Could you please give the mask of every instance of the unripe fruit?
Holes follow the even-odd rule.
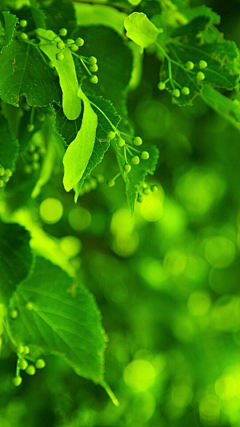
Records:
[[[120,137],[118,140],[117,145],[118,143],[118,147],[122,148],[125,144],[125,140],[124,139]]]
[[[46,362],[42,359],[38,359],[36,362],[36,364],[35,364],[37,369],[42,369],[46,366]]]
[[[153,193],[157,193],[158,192],[158,188],[157,185],[153,185],[151,186],[151,190]]]
[[[98,182],[99,183],[103,183],[104,181],[104,176],[102,174],[98,174],[96,177],[96,178]]]
[[[127,174],[128,173],[130,172],[132,168],[130,164],[125,164],[124,166],[124,170]]]
[[[69,45],[69,46],[75,43],[76,42],[72,39],[67,39],[67,45]]]
[[[75,41],[76,45],[80,47],[84,45],[84,40],[82,38],[78,37]]]
[[[19,25],[23,28],[25,28],[27,26],[28,22],[25,20],[20,20]]]
[[[28,40],[28,35],[25,33],[20,33],[19,38],[24,41]]]
[[[25,355],[29,354],[30,350],[28,346],[24,346],[24,349],[23,354]]]
[[[139,156],[133,156],[132,158],[132,162],[134,165],[138,165],[140,163],[140,159]]]
[[[1,178],[0,180],[0,188],[3,188],[4,186],[4,182]]]
[[[145,160],[149,159],[150,156],[148,152],[147,151],[143,151],[141,154],[141,159]]]
[[[59,35],[62,36],[66,36],[68,32],[67,29],[63,28],[61,30],[60,28]]]
[[[0,176],[4,176],[5,174],[5,169],[2,167],[0,167]]]
[[[76,44],[73,44],[71,47],[71,51],[76,52],[80,49],[79,48]]]
[[[92,64],[96,64],[97,62],[97,58],[93,56],[89,57],[89,63]]]
[[[198,72],[196,76],[197,80],[202,81],[205,79],[205,74],[202,72]]]
[[[10,315],[12,319],[16,319],[18,316],[18,310],[17,309],[13,309],[10,314]]]
[[[199,62],[199,67],[200,69],[204,69],[207,68],[208,65],[206,61],[202,60],[200,61]]]
[[[13,176],[12,175],[12,171],[10,169],[6,169],[5,171],[5,175],[9,177]]]
[[[143,193],[146,195],[150,195],[151,193],[151,192],[150,188],[147,188],[143,190]]]
[[[27,302],[26,306],[25,306],[27,310],[32,311],[34,307],[33,303],[31,302]]]
[[[16,349],[16,353],[19,354],[23,354],[24,352],[25,347],[21,345],[19,345]]]
[[[34,171],[35,170],[36,171],[40,169],[40,164],[38,162],[34,162],[32,165]]]
[[[113,179],[109,180],[107,182],[108,187],[110,187],[110,188],[114,186],[115,186],[115,180]]]
[[[165,90],[166,86],[167,85],[163,82],[160,82],[158,85],[158,89],[161,91]]]
[[[62,41],[61,41],[57,43],[57,48],[61,50],[65,48],[65,43]]]
[[[139,146],[142,145],[143,142],[141,137],[138,136],[134,138],[133,142],[135,146]]]
[[[33,124],[28,124],[27,127],[28,132],[33,132],[33,131],[35,127]]]
[[[18,385],[19,387],[22,382],[22,378],[20,377],[15,377],[14,379],[13,377],[12,383],[13,381],[13,385],[17,387]]]
[[[185,66],[188,70],[192,70],[194,67],[194,63],[191,61],[187,61],[187,64],[186,62]]]
[[[28,362],[24,359],[22,359],[19,363],[19,368],[22,370],[26,370],[28,366]]]
[[[28,366],[28,368],[26,369],[26,373],[29,375],[34,375],[36,373],[36,369],[34,365],[32,365]]]
[[[142,203],[143,202],[143,198],[140,194],[137,199],[138,204],[139,203]]]
[[[187,95],[186,96],[190,94],[190,89],[187,87],[183,87],[181,91],[183,95]]]
[[[179,89],[174,89],[173,92],[173,96],[177,98],[181,97],[180,96],[180,93]]]
[[[62,61],[64,58],[64,54],[62,53],[58,53],[57,55],[56,53],[56,58],[58,61]]]
[[[116,134],[115,132],[111,131],[110,131],[107,136],[107,137],[109,140],[113,140],[115,138]]]
[[[90,82],[93,84],[97,84],[98,82],[98,77],[95,75],[90,78]]]
[[[54,69],[55,67],[55,65],[53,61],[50,61],[48,64],[51,69]]]
[[[98,70],[98,65],[96,64],[94,64],[90,66],[89,69],[91,72],[97,72]]]

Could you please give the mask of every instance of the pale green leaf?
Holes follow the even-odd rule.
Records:
[[[70,49],[66,47],[64,50],[64,59],[60,61],[56,59],[56,55],[61,52],[57,47],[56,43],[61,40],[53,31],[41,29],[37,29],[37,34],[41,42],[40,47],[41,49],[53,63],[58,73],[63,96],[62,102],[63,108],[64,113],[69,120],[74,120],[78,118],[81,112],[81,100],[77,96],[78,88],[79,86],[74,63]],[[56,39],[53,41],[54,37]]]
[[[148,18],[144,13],[134,12],[125,19],[124,24],[127,31],[126,35],[143,49],[147,47],[156,41],[159,34],[159,30],[155,26]]]
[[[64,169],[64,174],[63,183],[66,191],[69,191],[80,181],[87,166],[90,158],[93,151],[95,141],[97,125],[98,121],[97,116],[93,110],[87,97],[81,92],[82,99],[84,104],[83,117],[81,127],[74,141],[68,147],[63,159]]]
[[[47,354],[54,354],[64,359],[74,370],[77,374],[95,382],[103,382],[103,372],[105,337],[101,324],[100,314],[93,298],[86,288],[77,285],[62,269],[46,260],[38,257],[35,268],[31,277],[20,284],[11,301],[11,307],[19,310],[19,317],[9,322],[11,334],[18,343],[29,345],[30,350],[36,348]],[[32,303],[29,310],[28,302]]]

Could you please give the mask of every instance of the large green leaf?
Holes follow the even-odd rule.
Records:
[[[35,268],[31,277],[20,284],[11,301],[11,306],[19,311],[17,319],[10,321],[10,330],[15,340],[19,343],[29,345],[30,349],[37,348],[43,352],[58,355],[69,363],[78,375],[91,379],[95,382],[101,382],[103,378],[103,371],[105,340],[105,336],[101,324],[99,311],[94,300],[88,291],[82,286],[77,287],[73,280],[62,269],[46,260],[38,257]]]
[[[83,90],[87,95],[94,94],[101,96],[110,100],[119,114],[126,115],[126,100],[127,92],[132,72],[132,53],[125,41],[121,36],[111,29],[103,26],[93,26],[89,27],[84,27],[74,32],[74,37],[80,36],[84,38],[85,42],[84,46],[81,48],[81,52],[85,57],[93,56],[97,57],[99,69],[97,75],[98,75],[99,83],[93,86],[89,81],[89,79],[84,80],[83,85]],[[76,62],[80,65],[76,68],[80,78],[87,75],[79,61]]]
[[[127,17],[124,22],[124,25],[127,32],[126,36],[132,40],[141,47],[142,51],[151,44],[156,42],[159,34],[159,30],[156,27],[148,18],[146,14],[142,13],[134,12]]]
[[[2,12],[1,13],[3,19],[4,33],[3,43],[2,41],[1,46],[2,44],[1,48],[5,46],[7,47],[13,39],[16,27],[18,20],[16,16],[6,11]]]
[[[46,106],[54,102],[60,102],[61,94],[58,81],[53,72],[44,61],[35,47],[24,42],[18,41],[13,41],[7,48],[5,47],[0,55],[0,98],[5,102],[19,107],[19,100],[20,96],[25,95],[27,99],[28,104],[34,106]]]
[[[79,86],[74,63],[70,49],[66,47],[64,50],[64,59],[60,61],[56,59],[56,55],[61,51],[57,47],[56,41],[60,41],[61,40],[53,31],[41,29],[37,29],[36,32],[41,41],[40,48],[48,57],[53,63],[56,69],[59,76],[60,84],[62,91],[62,101],[63,109],[64,113],[69,120],[74,120],[78,118],[81,112],[81,99],[77,95]],[[45,42],[49,39],[49,43]]]
[[[10,132],[7,120],[0,113],[0,166],[12,170],[14,166],[15,161],[17,157],[18,151],[18,144],[12,135],[12,133]]]
[[[31,269],[33,259],[29,245],[30,235],[25,229],[17,224],[6,224],[0,221],[0,300],[6,304],[15,290],[16,286],[24,279],[28,276]]]
[[[66,191],[69,191],[80,181],[87,166],[90,158],[92,154],[95,142],[96,132],[98,121],[97,116],[93,110],[89,101],[82,91],[79,90],[78,94],[80,97],[80,93],[84,105],[83,116],[82,120],[81,127],[75,139],[71,143],[68,147],[63,159],[64,169],[64,176],[63,181]]]

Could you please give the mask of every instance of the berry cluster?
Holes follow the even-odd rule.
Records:
[[[153,185],[149,186],[147,183],[143,183],[138,193],[137,200],[140,203],[144,202],[143,201],[144,196],[147,196],[151,194],[151,193],[155,193],[159,190],[158,189],[157,185]]]
[[[98,174],[95,176],[91,176],[87,177],[80,191],[79,195],[81,196],[91,191],[96,189],[98,185],[104,182],[104,177],[102,174]]]
[[[0,189],[4,188],[4,187],[6,184],[10,179],[12,175],[12,171],[10,169],[6,169],[2,166],[0,164]]]
[[[40,358],[35,361],[35,364],[32,363],[32,360],[29,354],[31,349],[27,346],[19,345],[16,349],[17,357],[16,374],[14,378],[13,379],[13,386],[17,386],[21,385],[22,382],[21,371],[25,371],[27,374],[32,376],[36,373],[36,369],[42,369],[44,368],[46,364],[44,359]]]
[[[24,170],[26,174],[30,174],[39,170],[42,158],[45,154],[46,153],[46,149],[42,141],[37,143],[35,141],[31,141],[27,151],[22,155],[22,157],[24,164]]]
[[[56,54],[56,58],[59,62],[64,60],[64,50],[67,48],[71,50],[72,54],[78,58],[90,77],[90,82],[94,84],[98,84],[98,76],[91,74],[98,71],[97,59],[93,56],[85,57],[76,53],[79,49],[81,47],[84,45],[84,41],[81,37],[77,37],[75,40],[69,38],[64,42],[63,40],[57,41],[57,47],[60,51]],[[63,28],[59,32],[59,36],[64,37],[68,34],[67,29]],[[55,68],[54,64],[51,60],[49,63],[50,68]]]
[[[195,64],[190,60],[185,63],[187,64],[181,64],[173,60],[169,57],[167,57],[169,74],[168,78],[164,81],[158,83],[158,89],[161,91],[168,89],[174,98],[179,98],[181,95],[186,96],[190,96],[190,88],[186,86],[181,86],[172,76],[171,65],[172,63],[183,69],[187,74],[188,72],[190,78],[195,80],[197,83],[205,81],[205,75],[203,71],[209,66],[205,60],[200,60],[198,64]],[[171,86],[170,90],[166,87],[169,82]]]

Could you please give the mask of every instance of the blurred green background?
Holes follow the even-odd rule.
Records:
[[[101,388],[79,377],[63,362],[54,357],[46,357],[47,367],[33,377],[25,377],[22,387],[16,389],[11,384],[16,361],[9,348],[3,347],[0,375],[0,427],[90,427],[94,426],[135,427],[157,427],[240,426],[240,218],[240,133],[196,98],[193,107],[180,108],[172,104],[169,96],[158,91],[159,62],[150,53],[144,60],[142,81],[139,87],[130,93],[128,106],[132,122],[137,134],[142,136],[147,144],[157,145],[161,153],[157,171],[151,182],[159,184],[159,192],[146,197],[137,207],[135,216],[131,218],[126,203],[123,184],[119,180],[112,190],[103,185],[86,195],[75,206],[72,195],[64,193],[58,174],[29,207],[46,232],[59,239],[61,248],[78,270],[80,279],[94,294],[103,316],[103,324],[109,338],[106,354],[106,377],[120,402],[120,407],[115,407]],[[240,47],[240,1],[216,1],[193,1],[192,5],[207,4],[222,16],[221,30]]]

